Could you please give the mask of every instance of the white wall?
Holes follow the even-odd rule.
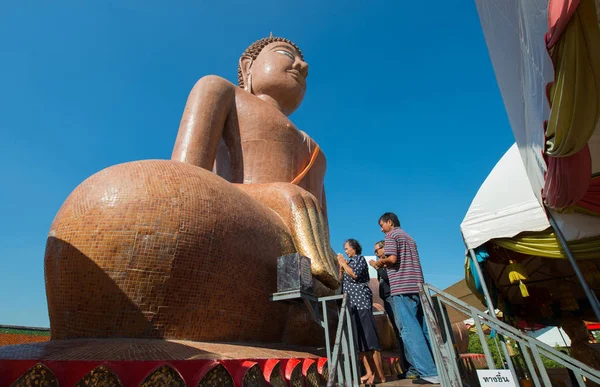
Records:
[[[369,277],[372,278],[377,278],[377,271],[370,265],[368,265],[369,271]],[[365,259],[367,260],[367,264],[370,260],[376,260],[376,256],[365,256]]]
[[[561,328],[557,327],[547,327],[534,331],[528,331],[527,334],[543,342],[552,347],[558,345],[562,347],[565,346],[570,346],[571,342],[567,334]]]

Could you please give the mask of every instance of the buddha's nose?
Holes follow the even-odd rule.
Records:
[[[300,72],[306,79],[308,75],[308,70],[309,66],[308,65],[305,61],[301,60],[297,60],[295,64],[294,63],[294,68]]]

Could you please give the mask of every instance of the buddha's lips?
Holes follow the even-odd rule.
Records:
[[[305,77],[297,70],[288,70],[288,73],[292,74],[299,82],[300,83],[304,85],[306,82]]]

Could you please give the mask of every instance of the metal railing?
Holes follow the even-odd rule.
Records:
[[[335,385],[336,377],[338,385],[345,386],[359,386],[358,371],[351,320],[347,304],[347,294],[341,296],[335,296],[319,298],[322,303],[323,317],[326,341],[329,341],[328,320],[326,302],[332,299],[338,299],[342,297],[342,304],[338,316],[338,323],[333,350],[330,352],[327,345],[328,362],[330,366],[327,384],[328,387]]]
[[[585,378],[590,381],[600,383],[600,372],[532,337],[501,321],[492,313],[485,313],[442,291],[429,284],[422,284],[420,294],[425,320],[432,339],[432,349],[440,378],[442,386],[463,386],[457,360],[451,326],[445,312],[445,306],[451,307],[473,319],[487,362],[489,369],[496,369],[483,329],[483,323],[505,337],[511,339],[517,343],[531,379],[536,387],[551,386],[551,382],[543,362],[542,356],[555,361],[571,371],[576,378],[579,386],[585,386]],[[507,363],[516,382],[518,380],[508,353],[503,347]],[[435,293],[435,303],[432,297],[431,293]]]
[[[359,370],[357,360],[357,353],[355,349],[352,324],[346,294],[329,296],[318,298],[311,294],[298,290],[275,293],[271,296],[271,301],[302,301],[308,310],[312,319],[318,323],[324,330],[328,371],[328,375],[327,386],[346,386],[358,387],[360,383],[358,374]],[[338,320],[333,349],[331,347],[329,324],[328,302],[335,303],[334,309],[338,317]],[[341,306],[338,310],[337,305],[341,299]]]

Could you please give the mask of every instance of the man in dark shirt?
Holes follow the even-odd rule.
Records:
[[[396,324],[392,307],[388,298],[391,295],[387,269],[383,267],[377,268],[372,260],[368,263],[377,270],[377,272],[379,283],[379,295],[382,300],[384,300],[384,307],[394,330],[397,341],[397,345],[400,356],[400,362],[403,373],[398,375],[398,379],[414,379],[418,376],[416,371],[413,366],[409,362],[405,353],[405,348],[400,333]],[[378,259],[385,258],[384,240],[375,243],[374,252]]]

